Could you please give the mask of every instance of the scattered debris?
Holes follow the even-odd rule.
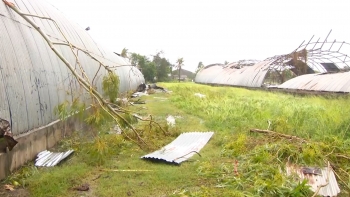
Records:
[[[188,159],[194,155],[196,153],[200,155],[199,152],[205,145],[210,139],[214,133],[215,132],[190,132],[188,133],[184,133],[179,136],[172,142],[161,149],[154,152],[141,157],[141,158],[148,159],[154,159],[163,160],[168,162],[180,164],[182,162]]]
[[[167,90],[162,87],[158,86],[155,84],[149,84],[148,87],[150,89],[158,89],[164,92],[167,92]]]
[[[137,92],[145,92],[147,88],[148,87],[144,84],[146,83],[141,83],[138,87],[136,91]]]
[[[123,104],[123,105],[127,105],[129,101],[128,98],[117,98],[116,101]]]
[[[9,121],[5,120],[0,118],[0,152],[6,152],[6,150],[7,146],[10,152],[13,148],[18,142],[14,139],[11,131],[11,127]]]
[[[4,187],[5,190],[14,191],[15,190],[13,185],[5,184]]]
[[[75,151],[73,150],[69,150],[66,152],[60,152],[56,153],[45,150],[39,153],[38,152],[37,158],[35,164],[35,166],[39,166],[43,167],[44,166],[51,167],[56,165],[61,161],[67,157],[72,153]]]
[[[145,104],[146,102],[139,99],[136,101],[130,103],[134,104]]]
[[[167,125],[172,127],[175,126],[175,119],[172,115],[168,115],[166,119],[167,121]]]
[[[195,93],[194,95],[200,98],[203,98],[207,96],[200,93]]]
[[[143,83],[141,83],[138,87],[135,93],[133,93],[131,97],[135,98],[136,97],[140,97],[146,95],[150,95],[147,93],[152,93],[150,92],[152,89],[154,94],[154,91],[159,90],[162,92],[170,92],[168,91],[164,88],[156,85],[157,84],[149,84],[147,85]]]
[[[288,139],[295,140],[299,141],[303,143],[308,142],[305,139],[297,137],[298,136],[294,136],[280,133],[268,130],[254,129],[250,129],[250,132],[253,132],[266,134],[274,136],[276,136]]]
[[[89,189],[89,184],[85,183],[86,184],[83,184],[72,189],[79,191],[88,191]]]
[[[136,118],[142,120],[143,120],[143,117],[139,116],[141,115],[135,114],[131,114]]]
[[[0,137],[2,137],[8,133],[11,133],[11,130],[10,123],[6,120],[0,118]]]
[[[341,192],[331,166],[328,163],[328,167],[322,168],[323,169],[318,168],[304,167],[299,167],[295,165],[289,164],[287,163],[286,167],[287,175],[290,175],[294,173],[298,175],[301,181],[302,180],[308,180],[308,185],[310,185],[312,191],[315,192],[314,196],[318,195],[327,196],[337,196],[337,194]]]
[[[134,97],[139,97],[147,95],[150,95],[145,92],[136,92],[134,93],[133,93],[131,97],[136,98]]]

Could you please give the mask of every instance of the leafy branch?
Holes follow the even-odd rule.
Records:
[[[120,126],[120,122],[126,125],[126,127],[131,129],[136,136],[138,141],[133,140],[126,132],[122,132],[127,138],[133,141],[142,147],[142,144],[148,145],[141,137],[137,131],[120,113],[127,113],[123,110],[116,111],[112,107],[94,87],[92,83],[90,83],[88,78],[79,60],[78,55],[78,51],[82,51],[91,58],[99,63],[100,67],[102,67],[108,71],[108,76],[105,77],[106,84],[103,84],[105,90],[107,90],[107,94],[111,92],[110,99],[113,101],[116,97],[118,93],[117,90],[112,90],[106,87],[111,83],[115,83],[119,84],[119,80],[118,77],[111,69],[96,58],[89,52],[76,46],[69,42],[67,38],[56,22],[52,18],[24,13],[16,7],[13,3],[3,0],[4,4],[9,7],[18,14],[32,26],[44,39],[52,50],[61,60],[66,66],[74,76],[78,82],[91,96],[106,113]],[[33,21],[28,16],[52,21],[65,40],[65,42],[53,42],[41,28]],[[82,74],[80,75],[68,60],[56,49],[55,45],[64,45],[69,46],[76,59],[76,63],[79,67]],[[77,53],[73,52],[76,48]],[[93,80],[94,82],[95,76]]]

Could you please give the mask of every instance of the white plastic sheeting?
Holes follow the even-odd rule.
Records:
[[[207,143],[210,139],[214,133],[215,132],[191,132],[187,133],[184,133],[179,136],[172,142],[161,149],[154,152],[141,157],[141,158],[150,159],[154,159],[163,160],[168,162],[180,164],[182,162],[188,159],[201,150]]]
[[[346,72],[342,73],[338,73],[318,74],[311,74],[299,76],[289,80],[282,84],[277,87],[280,89],[303,90],[312,91],[338,92],[345,93],[349,93],[350,91],[350,72]]]
[[[195,80],[196,83],[210,84],[223,85],[235,86],[250,87],[261,87],[268,71],[270,66],[271,61],[262,61],[257,63],[252,66],[245,66],[241,68],[237,68],[236,63],[234,63],[224,66],[220,64],[212,65],[206,67],[197,73]]]
[[[88,102],[90,98],[88,94],[81,90],[80,86],[74,77],[59,58],[53,52],[45,41],[35,29],[20,16],[8,7],[2,1],[0,4],[0,117],[11,122],[13,135],[18,135],[34,128],[44,126],[58,119],[57,115],[53,113],[54,108],[65,101],[71,101],[78,96]],[[90,52],[92,56],[110,67],[116,72],[120,79],[120,92],[125,92],[129,90],[135,90],[140,83],[145,81],[142,75],[137,68],[130,66],[124,66],[130,64],[127,60],[100,46],[95,43],[84,29],[66,19],[57,9],[42,0],[17,0],[12,2],[23,12],[35,15],[50,17],[55,20],[63,32],[71,43],[81,48]],[[94,79],[94,84],[100,92],[102,88],[101,84],[103,77],[107,72],[103,68],[99,69],[100,64],[87,55],[80,51],[78,54],[79,60],[83,67],[90,82]],[[66,42],[55,26],[53,22],[33,17],[29,17],[55,42]],[[68,46],[56,45],[60,53],[73,65],[77,66],[75,57]]]

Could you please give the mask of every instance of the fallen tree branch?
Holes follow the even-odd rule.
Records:
[[[105,112],[107,112],[118,124],[118,119],[123,121],[135,134],[138,140],[148,146],[148,144],[144,141],[136,130],[124,117],[119,114],[104,100],[102,96],[89,82],[83,69],[82,72],[83,76],[79,75],[65,57],[63,57],[61,53],[55,48],[54,44],[44,31],[33,21],[28,18],[26,14],[19,10],[13,3],[3,0],[5,4],[18,14],[38,31],[38,32],[44,39],[52,50],[62,61],[75,77],[80,85],[88,92],[89,92],[92,97],[95,98],[98,103]],[[78,59],[77,55],[74,53],[72,44],[68,42],[68,40],[54,20],[50,18],[37,16],[35,15],[29,15],[31,16],[49,20],[54,21],[54,23],[62,35],[68,43],[67,45],[69,46],[76,59]],[[95,58],[89,53],[86,53],[93,59],[103,65],[102,63]],[[82,69],[79,61],[77,61],[80,67]],[[106,70],[111,71],[105,66]],[[137,143],[141,148],[143,147]],[[127,135],[124,131],[123,134]]]
[[[152,116],[150,115],[149,114],[150,119],[144,119],[137,116],[133,115],[136,119],[143,121],[146,121],[150,123],[149,125],[151,130],[152,126],[151,124],[153,123],[157,125],[162,131],[165,136],[167,136],[167,133],[158,122],[154,121],[153,120]]]
[[[349,159],[350,161],[350,157],[344,155],[338,154],[334,155],[337,157],[346,158],[344,159]]]
[[[250,132],[253,132],[266,134],[274,136],[276,136],[288,139],[301,141],[302,142],[304,143],[308,141],[302,138],[298,138],[300,137],[284,134],[273,131],[268,130],[254,129],[250,129]]]

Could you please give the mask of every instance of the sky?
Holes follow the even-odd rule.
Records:
[[[233,62],[245,59],[263,60],[268,57],[293,52],[303,41],[308,42],[313,35],[315,41],[319,38],[323,41],[332,29],[328,40],[346,41],[350,43],[350,26],[348,25],[350,17],[350,0],[344,0],[214,0],[98,0],[45,0],[62,12],[68,19],[79,24],[82,28],[91,27],[88,32],[95,41],[112,51],[120,53],[123,48],[127,48],[129,52],[133,52],[150,57],[160,51],[164,52],[164,56],[174,65],[179,57],[185,59],[183,68],[194,72],[200,61],[205,65],[216,63]]]

